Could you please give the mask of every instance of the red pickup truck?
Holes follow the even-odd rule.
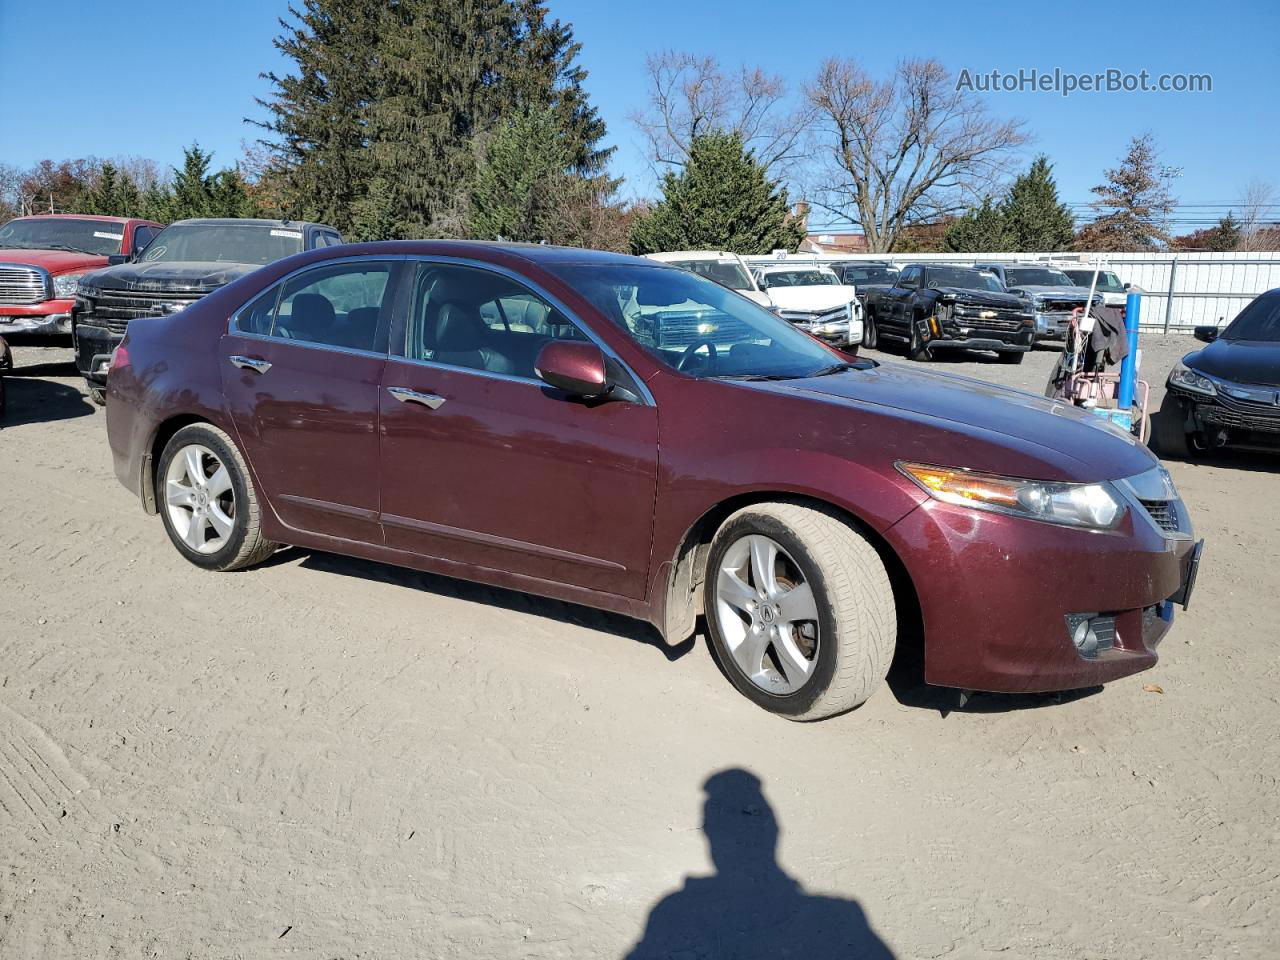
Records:
[[[86,273],[125,260],[141,250],[162,228],[161,224],[139,219],[100,216],[51,214],[16,218],[0,226],[0,337],[16,334],[54,334],[71,332],[71,315],[78,279]]]

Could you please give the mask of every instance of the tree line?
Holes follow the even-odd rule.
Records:
[[[1256,242],[1262,225],[1228,218],[1211,230],[1175,239],[1167,226],[1175,203],[1152,137],[1138,136],[1095,191],[1093,218],[1077,230],[1071,210],[1059,200],[1049,157],[1039,156],[1021,173],[1014,167],[1031,138],[1022,120],[996,117],[936,59],[906,59],[879,78],[850,58],[830,58],[797,90],[759,68],[724,69],[714,58],[669,50],[647,58],[643,104],[629,118],[644,138],[659,190],[651,200],[624,200],[621,180],[610,176],[606,125],[591,102],[572,27],[550,16],[545,0],[301,0],[281,21],[274,44],[289,64],[288,71],[263,73],[270,92],[258,101],[257,140],[235,164],[214,171],[211,156],[193,143],[179,166],[164,173],[151,161],[45,161],[24,172],[0,165],[0,216],[43,210],[138,215],[165,222],[191,216],[269,216],[329,223],[353,240],[434,237],[522,240],[644,252],[708,247],[755,253],[797,248],[811,215],[853,225],[873,252],[937,249],[959,251],[1148,250],[1193,243],[1219,250]]]

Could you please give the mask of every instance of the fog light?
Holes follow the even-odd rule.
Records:
[[[1116,636],[1114,616],[1093,613],[1066,614],[1067,627],[1073,643],[1081,656],[1087,659],[1093,659],[1114,647]]]

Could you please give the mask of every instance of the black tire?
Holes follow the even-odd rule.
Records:
[[[932,355],[929,347],[921,338],[918,327],[918,318],[910,323],[907,355],[910,360],[920,362],[932,360]]]
[[[1019,351],[1002,351],[997,353],[998,361],[1005,364],[1017,365],[1022,363],[1026,353]]]
[[[728,678],[744,696],[767,710],[796,721],[816,720],[852,710],[869,698],[882,682],[892,661],[896,638],[896,612],[891,584],[877,551],[858,531],[835,512],[822,506],[772,501],[747,507],[730,516],[717,532],[709,552],[704,589],[704,608],[714,655]],[[755,534],[770,538],[787,553],[811,588],[817,613],[818,642],[811,656],[812,672],[799,688],[784,694],[771,693],[754,682],[736,662],[722,631],[718,601],[719,572],[729,550],[744,538]]]
[[[274,552],[277,545],[261,536],[261,508],[246,464],[234,441],[224,432],[207,422],[183,427],[168,441],[161,455],[156,477],[156,500],[166,531],[175,547],[191,563],[208,570],[227,571],[240,569],[260,563]],[[193,444],[206,448],[229,473],[233,508],[231,529],[214,551],[205,553],[192,548],[184,539],[184,532],[176,528],[167,500],[167,477],[174,459]]]
[[[1190,439],[1185,427],[1186,413],[1180,400],[1171,393],[1166,392],[1160,408],[1151,418],[1151,429],[1149,444],[1153,451],[1163,459],[1187,460],[1191,457]]]
[[[87,390],[90,400],[96,405],[100,407],[105,407],[106,403],[106,393],[104,388],[93,386],[89,386]]]
[[[878,332],[875,320],[875,313],[871,310],[867,310],[864,316],[864,320],[862,340],[862,347],[869,349],[876,349],[878,341]]]

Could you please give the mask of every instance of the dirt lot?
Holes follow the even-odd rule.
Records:
[[[951,699],[901,681],[850,715],[814,725],[792,725],[753,708],[720,677],[702,641],[667,651],[647,627],[580,608],[329,555],[288,550],[253,572],[213,576],[181,562],[160,528],[113,479],[101,415],[81,397],[67,348],[18,348],[0,461],[0,957],[615,957],[642,940],[662,956],[938,957],[1135,958],[1275,957],[1280,937],[1280,625],[1280,460],[1256,457],[1171,467],[1208,545],[1195,603],[1169,636],[1157,669],[1086,695],[1058,698],[975,697],[964,710],[945,712]],[[953,361],[948,367],[1039,391],[1055,353],[1040,350],[1020,367]],[[1190,340],[1148,338],[1145,368],[1157,382]],[[813,942],[773,943],[781,916],[801,916]],[[712,925],[718,933],[694,947],[687,935]]]

